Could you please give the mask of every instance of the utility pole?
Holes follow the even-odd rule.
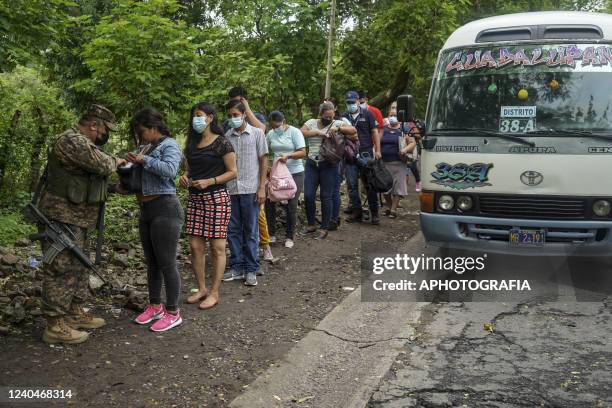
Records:
[[[336,0],[332,0],[331,4],[330,21],[328,37],[327,62],[326,80],[325,87],[325,98],[329,98],[331,95],[332,64],[334,43],[335,25],[336,4]]]

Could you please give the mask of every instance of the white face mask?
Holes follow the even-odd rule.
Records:
[[[242,126],[243,122],[243,118],[241,117],[235,117],[230,119],[231,126],[236,129],[240,128]]]
[[[204,116],[199,116],[201,117],[194,116],[192,122],[192,126],[194,130],[198,133],[202,133],[206,129],[208,125],[206,122],[206,117]]]
[[[389,116],[388,120],[390,125],[394,125],[398,124],[398,120],[396,116]]]
[[[362,109],[366,109],[368,105],[367,102],[363,102],[365,103],[361,103],[360,106]]]

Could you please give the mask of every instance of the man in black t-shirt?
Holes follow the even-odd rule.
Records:
[[[362,157],[377,160],[381,158],[380,147],[380,136],[378,130],[378,124],[373,114],[367,109],[362,109],[357,103],[359,96],[354,90],[347,93],[346,101],[347,111],[341,116],[346,119],[357,129],[359,141],[359,153]],[[363,173],[358,164],[349,164],[347,163],[345,167],[349,199],[349,206],[351,213],[346,220],[348,222],[356,222],[362,220],[362,205],[359,193],[359,179],[363,179]],[[375,225],[380,223],[378,211],[379,207],[377,192],[367,189],[367,184],[365,183],[368,202],[371,214],[371,223]]]

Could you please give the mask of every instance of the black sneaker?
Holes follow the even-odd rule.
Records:
[[[371,224],[374,225],[379,225],[380,223],[380,219],[378,214],[372,214],[371,219]]]
[[[331,220],[333,221],[330,221],[330,225],[329,226],[328,231],[334,231],[338,230],[339,222],[335,220]]]

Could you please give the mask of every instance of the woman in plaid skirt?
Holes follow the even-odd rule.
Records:
[[[218,305],[220,284],[226,264],[226,242],[231,213],[231,202],[225,183],[237,177],[236,157],[232,144],[227,140],[222,129],[219,125],[216,111],[210,103],[200,102],[193,107],[191,111],[185,155],[187,162],[187,170],[180,180],[181,187],[189,188],[186,227],[186,232],[190,237],[192,267],[198,283],[198,291],[188,298],[187,303],[193,304],[201,301],[199,308],[205,310]],[[206,240],[210,241],[213,269],[210,291],[205,284],[205,260]]]

